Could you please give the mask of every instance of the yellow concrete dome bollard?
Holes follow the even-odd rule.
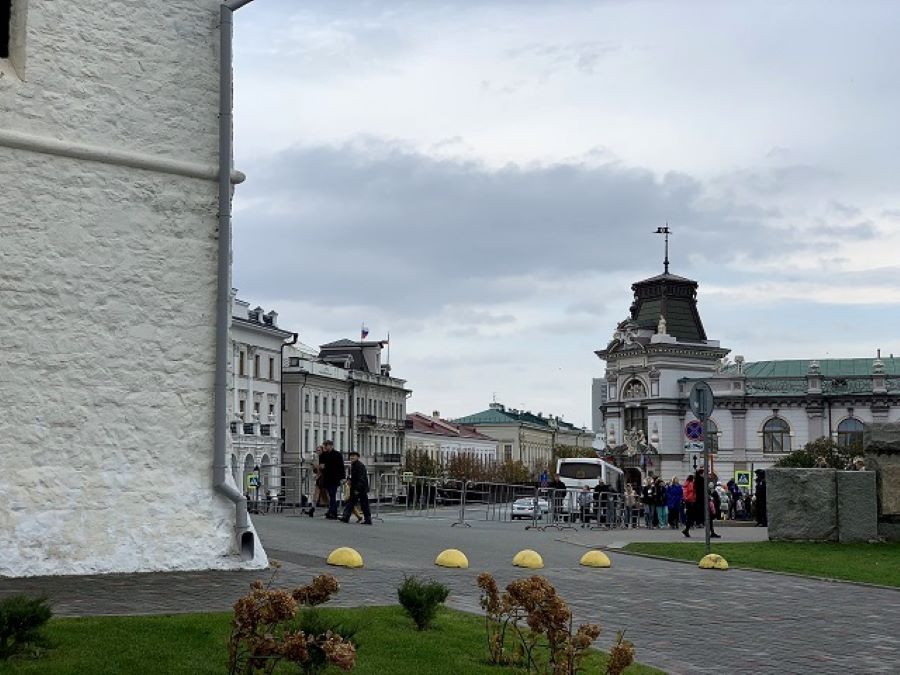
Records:
[[[456,549],[446,549],[439,554],[435,560],[435,565],[450,568],[468,569],[469,565],[467,557],[460,551]]]
[[[710,569],[727,570],[729,566],[726,560],[722,556],[715,554],[706,554],[700,561],[698,566],[702,569]]]
[[[512,560],[512,564],[515,566],[531,569],[540,569],[544,567],[544,564],[541,556],[535,550],[526,549],[517,553]]]
[[[358,568],[363,567],[363,558],[355,549],[347,547],[340,547],[331,552],[327,559],[327,563],[330,565],[352,568]]]
[[[592,550],[587,552],[581,557],[580,564],[583,566],[598,568],[607,568],[611,567],[611,562],[608,556],[604,552],[597,550]]]

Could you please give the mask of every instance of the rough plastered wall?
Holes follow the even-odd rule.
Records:
[[[8,146],[4,132],[178,160],[213,169],[216,157],[218,3],[214,0],[178,0],[165,3],[99,0],[70,3],[28,0],[24,43],[27,60],[0,66],[0,388],[0,574],[12,576],[244,567],[236,553],[233,504],[212,489],[217,211],[215,181],[158,170],[138,170],[113,162],[88,161]],[[251,566],[265,566],[265,553],[259,548]]]

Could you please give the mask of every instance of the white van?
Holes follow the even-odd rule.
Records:
[[[561,502],[560,507],[563,512],[571,512],[577,510],[576,502],[577,494],[585,486],[593,490],[601,480],[608,485],[614,491],[620,493],[624,491],[625,478],[623,470],[601,459],[588,457],[586,458],[562,458],[558,460],[556,470],[561,482],[566,485],[568,493],[566,499]]]

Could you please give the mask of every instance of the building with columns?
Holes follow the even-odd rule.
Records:
[[[279,493],[281,484],[280,470],[282,441],[282,347],[295,334],[278,327],[276,311],[265,312],[262,307],[250,308],[250,303],[236,297],[237,289],[233,289],[231,337],[232,351],[231,386],[231,471],[236,484],[253,498],[270,496]],[[247,477],[258,468],[259,472],[259,487],[249,487]]]
[[[740,355],[730,362],[725,358],[729,350],[708,339],[697,308],[698,282],[667,273],[632,284],[633,298],[629,317],[618,324],[608,345],[595,353],[606,363],[607,401],[603,405],[605,453],[625,469],[633,481],[647,474],[682,477],[702,463],[703,433],[708,436],[713,456],[713,469],[724,483],[736,471],[770,467],[780,457],[812,440],[828,437],[849,448],[859,447],[866,423],[900,421],[900,360],[893,357],[748,362]],[[706,430],[702,430],[688,408],[688,397],[694,381],[705,380],[712,389],[716,403]]]

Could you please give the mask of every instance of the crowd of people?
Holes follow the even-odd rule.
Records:
[[[642,526],[651,529],[680,529],[686,538],[693,528],[705,528],[705,507],[710,511],[711,537],[720,538],[715,531],[715,520],[750,520],[755,518],[758,526],[767,526],[765,471],[756,470],[756,484],[754,494],[745,489],[741,489],[733,479],[722,485],[714,474],[708,482],[704,477],[704,469],[699,469],[685,478],[683,484],[677,476],[668,481],[658,477],[647,477],[642,485],[626,483],[622,495],[618,494],[615,488],[600,480],[593,489],[584,485],[575,497],[577,509],[576,517],[585,522],[594,519],[601,524],[613,524],[636,528]],[[545,486],[565,495],[566,486],[555,477]],[[701,498],[705,491],[706,499]]]

